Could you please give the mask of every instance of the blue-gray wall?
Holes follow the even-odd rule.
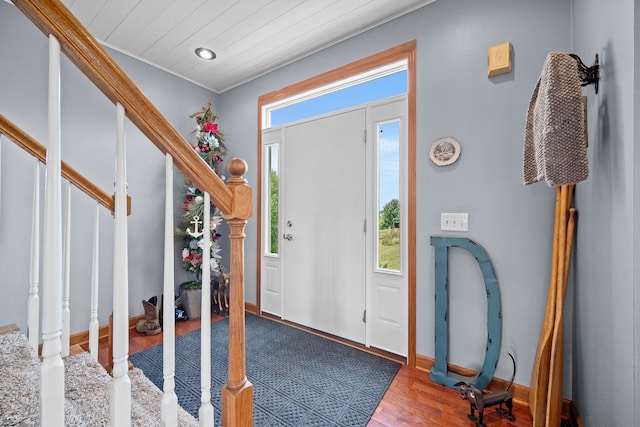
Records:
[[[633,350],[634,354],[633,365],[634,369],[633,382],[634,387],[633,400],[635,403],[635,410],[633,416],[633,420],[637,423],[640,418],[640,367],[640,332],[640,291],[640,262],[638,262],[638,254],[640,254],[640,230],[638,226],[640,223],[640,197],[634,197],[633,232],[633,299],[634,303],[633,332]],[[636,7],[634,2],[633,48],[634,64],[634,92],[633,106],[634,116],[637,111],[640,111],[640,90],[635,89],[635,82],[640,81],[640,43],[637,42],[640,40],[640,8]],[[640,133],[640,120],[633,119],[633,147],[637,143]],[[634,171],[636,165],[640,164],[640,150],[633,150],[633,163]],[[634,177],[633,182],[634,188],[640,188],[640,174],[634,172]],[[584,405],[592,404],[592,397],[591,400],[584,399]],[[586,367],[585,371],[590,367]]]
[[[422,355],[434,357],[434,261],[428,237],[443,234],[439,229],[441,212],[469,212],[470,232],[455,235],[469,237],[485,247],[494,264],[500,285],[503,311],[503,348],[496,376],[509,379],[512,369],[506,351],[514,352],[518,361],[517,383],[528,385],[545,308],[550,266],[555,191],[542,183],[524,187],[522,175],[522,153],[527,106],[547,52],[570,50],[571,5],[569,1],[546,0],[541,2],[494,0],[481,2],[441,0],[423,8],[221,95],[221,105],[224,112],[223,129],[235,141],[233,149],[250,164],[249,182],[256,183],[257,130],[246,123],[256,123],[258,96],[397,45],[415,39],[417,44],[417,352]],[[486,340],[486,300],[482,278],[473,258],[468,253],[452,250],[450,301],[450,362],[478,370],[482,365]],[[442,168],[433,165],[427,157],[432,140],[447,135],[455,136],[462,144],[462,155],[454,166]],[[512,73],[488,79],[487,74],[487,48],[505,42],[512,42],[514,57]],[[247,271],[251,272],[256,264],[255,223],[252,219],[247,234]],[[246,299],[255,302],[254,277],[248,272]]]
[[[126,125],[128,191],[132,198],[132,212],[128,223],[129,245],[130,315],[142,314],[141,300],[162,293],[164,216],[164,157],[147,138],[132,125]],[[0,1],[0,112],[46,146],[47,138],[47,67],[48,39],[12,5]],[[108,193],[113,194],[115,163],[115,107],[63,56],[61,69],[62,158]],[[0,310],[0,324],[15,322],[25,331],[29,273],[28,267],[33,179],[33,160],[3,137],[0,206],[0,269],[3,277]],[[115,59],[179,132],[188,137],[195,124],[188,116],[211,100],[217,109],[217,94],[122,54],[109,50]],[[88,330],[94,205],[75,188],[72,192],[72,288],[72,333]],[[101,209],[100,324],[106,324],[111,308],[113,243],[112,230],[113,218],[106,210]],[[176,219],[180,216],[184,180],[177,172],[174,176]],[[176,284],[188,277],[176,260]]]
[[[638,87],[634,87],[638,70],[634,29],[638,24],[638,12],[633,0],[617,1],[615,6],[594,0],[573,0],[572,39],[573,49],[589,64],[593,62],[595,53],[599,54],[601,65],[601,79],[598,96],[590,90],[588,107],[590,178],[577,186],[576,202],[580,217],[577,236],[575,306],[574,355],[572,395],[585,426],[640,426],[640,409],[637,385],[640,373],[634,362],[638,360],[640,334],[637,263],[638,246],[637,211],[634,207],[638,202],[636,186],[638,177],[633,168],[638,164],[636,107]]]
[[[552,51],[576,52],[590,66],[596,52],[600,54],[603,75],[598,96],[591,85],[582,91],[589,99],[590,179],[578,185],[575,202],[580,214],[574,266],[569,283],[566,306],[565,372],[564,397],[573,398],[586,425],[638,425],[640,372],[633,364],[639,361],[640,333],[635,255],[639,246],[634,218],[634,167],[638,156],[633,149],[635,123],[633,111],[639,97],[632,87],[639,68],[634,59],[634,24],[639,14],[630,0],[612,7],[593,0],[487,1],[440,0],[433,4],[227,92],[221,95],[224,129],[234,139],[236,154],[250,162],[249,182],[256,183],[257,131],[245,125],[257,121],[256,97],[412,39],[417,40],[417,353],[433,358],[433,253],[428,236],[439,234],[439,212],[470,212],[470,232],[462,234],[484,245],[494,263],[500,284],[503,310],[503,352],[514,351],[519,362],[516,382],[528,386],[545,307],[549,280],[554,190],[541,183],[525,187],[522,183],[522,149],[526,108],[546,55]],[[484,348],[486,305],[478,270],[469,254],[452,251],[450,302],[450,363],[479,369]],[[456,166],[435,168],[428,160],[428,149],[433,139],[450,134],[460,140],[464,151]],[[486,48],[509,40],[513,45],[513,72],[490,79],[486,77]],[[247,271],[256,266],[255,222],[249,222],[247,247]],[[511,370],[506,357],[502,357],[495,375],[507,379]],[[247,301],[255,302],[254,278],[247,274]]]

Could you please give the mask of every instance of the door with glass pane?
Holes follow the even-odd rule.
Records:
[[[365,233],[364,224],[366,212],[365,199],[365,145],[366,109],[359,109],[325,116],[289,126],[284,128],[282,188],[283,201],[282,242],[284,281],[284,319],[357,342],[365,344],[365,324],[363,318],[365,307]]]
[[[407,242],[406,227],[407,219],[406,96],[370,104],[362,108],[263,131],[262,241],[263,247],[261,278],[261,310],[307,326],[401,355],[407,355],[407,330],[408,290],[406,253]]]

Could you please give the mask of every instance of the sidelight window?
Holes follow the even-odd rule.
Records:
[[[385,270],[400,271],[401,259],[401,229],[403,225],[400,220],[401,216],[400,191],[400,120],[381,122],[376,124],[377,172],[377,196],[379,211],[377,218],[377,268]]]
[[[263,223],[267,225],[265,232],[266,250],[267,254],[271,254],[275,255],[279,253],[279,249],[278,245],[279,241],[279,175],[279,144],[275,143],[266,146],[266,169],[268,173],[266,181],[266,219]]]

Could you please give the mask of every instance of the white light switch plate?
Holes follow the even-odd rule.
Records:
[[[468,213],[441,213],[441,231],[468,231]]]

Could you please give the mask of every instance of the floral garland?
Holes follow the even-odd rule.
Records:
[[[203,211],[203,196],[197,195],[190,202],[186,202],[183,206],[184,214],[180,229],[176,233],[178,236],[183,237],[183,248],[181,254],[184,270],[192,273],[196,273],[198,281],[202,269],[201,265],[203,256],[204,242],[202,236],[194,237],[187,233],[187,229],[193,229],[196,218],[194,211]],[[216,260],[220,258],[220,248],[217,242],[221,236],[217,229],[221,222],[221,218],[217,209],[213,209],[210,221],[211,240],[210,253],[211,272],[218,272]],[[187,193],[187,198],[191,195]]]
[[[196,282],[200,281],[204,245],[202,235],[195,237],[189,233],[190,230],[201,231],[203,227],[204,199],[202,192],[194,186],[187,182],[184,202],[182,208],[184,212],[180,226],[176,231],[176,237],[182,238],[183,244],[181,255],[184,270],[196,274]],[[221,172],[221,164],[226,151],[223,134],[219,131],[218,124],[214,122],[218,117],[212,112],[210,100],[204,108],[188,117],[196,119],[196,126],[192,133],[195,138],[194,149],[209,166],[221,179],[225,179]],[[220,257],[220,249],[217,242],[221,236],[217,229],[222,220],[218,209],[212,205],[210,221],[211,239],[210,255],[211,271],[218,272],[218,265],[217,261]]]
[[[218,124],[214,121],[218,118],[211,109],[211,102],[209,101],[206,106],[199,111],[190,115],[189,118],[195,118],[197,123],[192,133],[196,137],[196,142],[193,146],[195,150],[216,173],[223,178],[220,172],[220,164],[222,163],[224,154],[226,154],[226,148],[224,144],[224,139],[223,134],[219,131]]]

